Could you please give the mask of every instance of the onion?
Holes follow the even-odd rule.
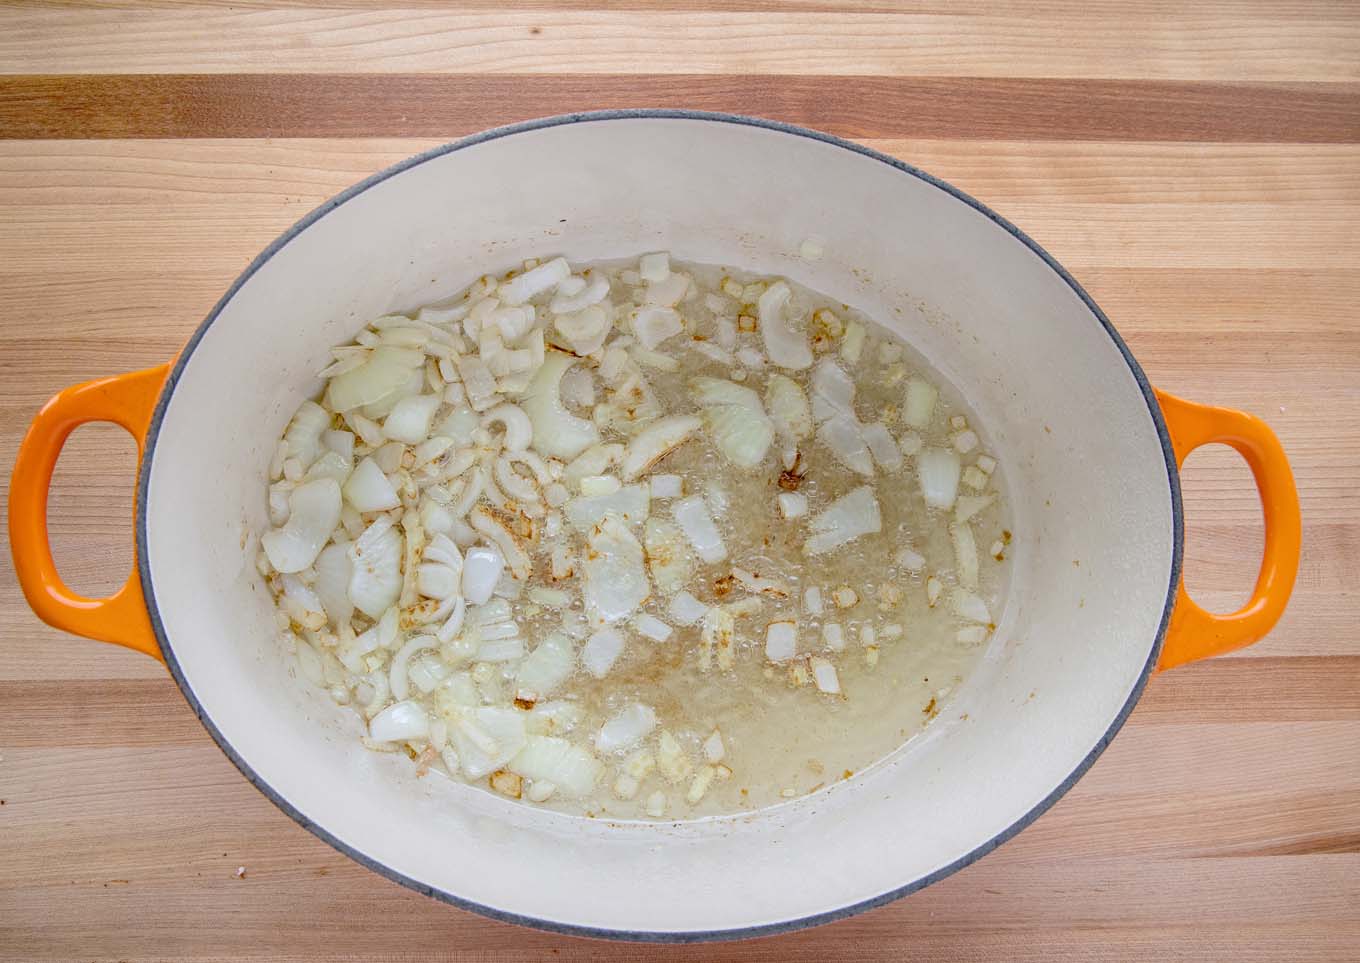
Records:
[[[517,405],[506,402],[493,407],[482,416],[481,425],[486,426],[499,423],[504,429],[504,446],[508,452],[518,452],[528,448],[533,438],[533,426],[528,415]]]
[[[737,384],[727,379],[707,377],[694,377],[689,383],[696,402],[701,407],[709,407],[731,405],[741,406],[763,414],[764,410],[759,395],[753,390]]]
[[[588,672],[597,679],[605,676],[622,653],[625,643],[625,638],[619,630],[612,628],[601,628],[590,636],[581,650],[581,660]]]
[[[931,422],[939,391],[928,381],[915,377],[908,380],[906,387],[903,420],[908,426],[918,429],[927,428]]]
[[[592,355],[602,347],[611,330],[611,322],[610,315],[603,306],[596,304],[572,314],[561,314],[556,317],[554,327],[575,353],[579,355]]]
[[[578,725],[584,712],[578,703],[562,700],[537,703],[530,712],[526,721],[527,730],[534,735],[547,736],[562,734],[570,731]]]
[[[645,613],[637,616],[633,621],[633,628],[644,637],[659,642],[666,642],[674,632],[673,628],[654,616]]]
[[[346,545],[330,544],[318,556],[315,563],[317,574],[315,590],[330,621],[337,626],[348,622],[352,615],[354,607],[348,596],[348,587],[352,570],[352,565]]]
[[[817,432],[817,440],[831,451],[840,463],[854,472],[866,476],[872,476],[874,472],[874,463],[858,422],[848,415],[838,414],[823,423]]]
[[[770,376],[766,389],[765,404],[777,432],[784,438],[796,442],[811,435],[814,429],[812,415],[808,400],[803,390],[796,382],[784,375],[776,373]]]
[[[632,330],[639,343],[648,350],[654,349],[667,339],[682,332],[684,326],[679,314],[673,308],[653,305],[639,308],[632,313]]]
[[[353,432],[335,429],[328,429],[322,433],[322,443],[327,449],[336,453],[345,458],[347,462],[352,463],[354,451],[355,437]]]
[[[961,495],[956,499],[954,517],[956,522],[963,523],[968,521],[977,514],[988,507],[996,498],[995,492],[980,496],[970,495]]]
[[[596,750],[601,753],[616,753],[634,746],[649,734],[657,726],[657,718],[655,712],[651,707],[638,703],[634,703],[625,707],[605,722],[597,734],[594,741]]]
[[[515,709],[488,706],[461,713],[450,733],[463,773],[471,779],[480,778],[504,766],[525,746],[526,736],[523,713]]]
[[[649,282],[658,282],[665,281],[671,274],[668,252],[659,252],[642,255],[639,260],[638,271],[642,280]]]
[[[516,636],[502,639],[483,640],[479,645],[476,656],[479,661],[485,663],[507,662],[521,659],[524,655],[524,643],[522,638]]]
[[[823,512],[811,520],[809,527],[814,534],[804,543],[803,550],[808,555],[822,554],[836,549],[865,534],[878,533],[881,529],[881,516],[878,504],[871,487],[866,485],[858,488],[836,500]]]
[[[500,285],[497,291],[498,297],[507,304],[515,305],[520,304],[555,287],[570,276],[570,268],[565,258],[557,257],[542,264]]]
[[[903,457],[901,452],[889,431],[881,422],[863,426],[861,431],[863,439],[875,462],[886,471],[896,471],[902,467]]]
[[[550,782],[560,791],[567,795],[578,797],[591,793],[599,779],[603,768],[600,762],[587,751],[562,738],[536,735],[528,737],[523,749],[509,761],[509,770],[537,782]]]
[[[727,552],[721,536],[701,496],[691,496],[673,503],[672,511],[676,521],[700,558],[705,562],[711,564],[721,561],[727,557]]]
[[[519,581],[527,580],[532,570],[532,562],[517,536],[506,527],[503,521],[484,506],[478,505],[469,513],[469,522],[474,530],[488,538],[500,549],[513,577]]]
[[[570,676],[575,663],[575,649],[570,639],[558,632],[552,632],[540,642],[534,650],[521,662],[516,675],[516,682],[519,692],[532,694],[532,700],[536,701],[550,694]]]
[[[960,458],[951,450],[939,448],[925,448],[916,457],[917,474],[926,504],[932,508],[947,509],[954,504],[957,494],[961,471]]]
[[[790,620],[785,620],[768,623],[766,631],[765,654],[767,659],[772,662],[779,663],[789,661],[795,658],[797,650],[797,628],[796,623]]]
[[[857,420],[853,404],[855,385],[849,375],[839,366],[828,359],[822,361],[813,372],[811,384],[813,394],[812,403],[812,411],[814,419],[819,422],[824,421],[837,415],[847,415],[853,420]]]
[[[428,437],[433,416],[442,403],[441,396],[430,394],[402,398],[394,406],[383,423],[383,431],[385,436],[391,439],[413,445],[422,442]]]
[[[345,500],[359,512],[364,513],[389,510],[398,507],[401,503],[396,490],[371,456],[363,459],[355,468],[345,483],[343,491]]]
[[[818,690],[827,694],[841,694],[841,689],[836,668],[830,661],[822,657],[814,656],[809,661],[809,667]]]
[[[988,607],[983,599],[975,593],[961,588],[957,588],[951,592],[950,599],[951,606],[957,615],[970,621],[985,624],[990,624],[991,618]]]
[[[659,461],[686,441],[699,429],[701,422],[698,417],[678,415],[662,418],[645,428],[632,438],[621,464],[624,481],[631,481],[654,466]]]
[[[674,524],[661,518],[649,518],[644,527],[644,544],[650,574],[660,592],[669,595],[681,589],[688,582],[693,569],[684,533]]]
[[[498,547],[482,545],[471,548],[465,553],[462,580],[462,594],[470,604],[479,605],[488,601],[491,597],[505,564],[504,557]]]
[[[974,537],[970,526],[966,523],[957,523],[949,525],[949,530],[953,544],[956,560],[959,582],[965,589],[976,589],[978,585],[978,555]]]
[[[261,537],[261,545],[274,569],[281,573],[298,572],[312,565],[340,521],[341,498],[339,485],[332,478],[321,478],[298,485],[289,495],[289,516],[284,526],[270,531]]]
[[[705,409],[703,413],[703,421],[717,448],[731,464],[744,469],[753,469],[763,461],[774,438],[774,425],[761,409],[754,410],[742,405],[722,405]]]
[[[298,459],[304,468],[308,467],[318,456],[322,448],[321,435],[330,425],[330,413],[313,401],[308,400],[303,402],[291,419],[283,437],[288,446],[289,456]]]
[[[562,375],[576,362],[576,358],[560,352],[552,352],[546,358],[526,390],[521,406],[532,422],[534,447],[540,454],[562,458],[573,458],[599,440],[599,431],[593,423],[569,414],[558,395]]]
[[[662,474],[650,476],[650,489],[651,497],[655,499],[679,498],[683,492],[683,481],[681,476],[672,474]]]
[[[644,294],[644,304],[649,305],[658,305],[673,307],[683,299],[688,291],[689,281],[684,274],[669,274],[665,279],[648,284]]]
[[[439,641],[435,636],[422,635],[414,637],[405,643],[393,656],[389,670],[389,683],[392,694],[399,700],[406,700],[409,696],[408,665],[411,658],[416,652],[439,647]]]
[[[567,521],[578,530],[587,531],[602,520],[608,514],[615,515],[627,524],[636,525],[647,519],[650,509],[650,490],[647,484],[624,485],[614,494],[574,498],[563,506],[564,515]]]
[[[608,279],[598,275],[587,285],[582,278],[580,290],[568,292],[566,280],[559,287],[559,292],[549,304],[549,309],[554,315],[573,314],[604,300],[609,295],[610,287]]]
[[[374,350],[367,361],[359,367],[334,377],[329,382],[325,398],[328,407],[334,411],[344,413],[359,407],[377,403],[391,396],[408,384],[413,371],[418,373],[423,366],[425,357],[422,351],[382,345]]]
[[[806,515],[808,508],[808,501],[807,496],[796,492],[780,492],[776,498],[781,516],[788,521]]]
[[[369,723],[369,734],[372,739],[382,742],[403,742],[426,738],[429,733],[429,720],[423,708],[415,702],[403,700],[395,703],[377,714]]]
[[[618,621],[631,615],[649,596],[649,588],[640,542],[617,516],[609,513],[587,535],[589,549],[583,562],[586,614],[592,625],[599,626]]]
[[[812,353],[805,334],[792,329],[784,316],[792,292],[783,280],[773,283],[760,297],[757,306],[761,332],[767,354],[772,364],[786,369],[801,370],[810,367],[813,361]]]
[[[315,460],[305,474],[304,479],[308,481],[318,478],[332,478],[339,484],[343,485],[351,473],[352,469],[352,460],[334,451],[326,451]]]
[[[402,537],[389,516],[383,515],[373,522],[348,549],[352,570],[348,590],[349,598],[360,611],[372,618],[378,618],[396,603],[402,587],[400,565],[403,553]]]

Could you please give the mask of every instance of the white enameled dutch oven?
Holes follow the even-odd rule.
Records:
[[[245,776],[297,822],[361,863],[416,890],[493,917],[576,933],[648,940],[691,940],[768,934],[834,919],[914,891],[979,858],[1035,819],[1076,781],[1116,733],[1152,672],[1257,640],[1280,616],[1297,571],[1300,528],[1296,490],[1282,450],[1267,426],[1243,413],[1195,405],[1154,391],[1108,320],[1063,268],[1016,228],[961,192],[891,158],[815,132],[741,117],[668,111],[630,111],[566,116],[499,129],[439,148],[373,176],[317,209],[263,252],[226,293],[172,365],[68,388],[43,407],[21,448],[12,479],[10,522],[16,568],[32,608],[50,624],[161,657],[205,727]],[[560,252],[579,262],[664,249],[679,257],[787,276],[857,307],[900,333],[963,391],[1006,469],[1016,534],[1010,597],[990,653],[946,715],[887,761],[816,795],[742,817],[665,825],[608,823],[544,812],[439,778],[416,779],[408,759],[362,749],[358,717],[297,680],[277,639],[270,596],[254,567],[258,533],[267,528],[265,478],[274,443],[300,400],[317,392],[330,345],[346,341],[370,318],[449,296],[481,274]],[[137,569],[113,598],[78,598],[57,577],[46,537],[46,493],[59,449],[74,426],[95,419],[123,424],[142,444],[135,519]],[[1177,463],[1208,441],[1232,444],[1251,465],[1265,508],[1265,560],[1250,604],[1228,617],[1206,614],[1180,590],[1182,522]],[[809,235],[820,237],[826,255],[813,262],[797,256]]]

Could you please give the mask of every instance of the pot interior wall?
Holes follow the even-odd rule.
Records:
[[[872,158],[789,132],[699,119],[599,119],[528,130],[435,156],[348,199],[281,246],[235,293],[189,355],[156,439],[146,498],[147,562],[159,617],[186,685],[226,741],[275,796],[359,854],[427,886],[505,913],[611,930],[720,930],[796,919],[856,903],[927,877],[1002,834],[1058,788],[1104,738],[1129,699],[1152,650],[1167,597],[1173,553],[1172,503],[1161,443],[1139,386],[1112,338],[1068,285],[1022,242],[947,191]],[[527,256],[613,257],[667,248],[679,257],[785,274],[845,301],[900,331],[961,388],[1006,467],[1016,524],[1011,598],[990,657],[943,718],[886,764],[820,795],[748,818],[664,828],[607,824],[532,811],[434,777],[416,780],[406,759],[369,753],[357,744],[358,720],[295,680],[275,637],[268,595],[252,564],[265,527],[264,477],[274,441],[328,359],[327,350],[376,315],[453,293],[482,272],[508,268]],[[824,240],[826,256],[809,264],[795,254],[810,233]]]

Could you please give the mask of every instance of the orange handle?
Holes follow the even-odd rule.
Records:
[[[52,474],[62,447],[75,427],[94,421],[112,422],[126,429],[136,441],[140,460],[150,419],[171,366],[167,365],[72,386],[54,396],[40,409],[19,449],[11,481],[9,509],[10,538],[17,576],[28,602],[38,616],[55,627],[90,638],[126,646],[163,660],[148,614],[135,564],[124,586],[111,597],[93,600],[76,594],[65,585],[56,571],[47,532],[47,503]]]
[[[1224,615],[1209,613],[1188,596],[1182,580],[1157,669],[1163,670],[1238,649],[1261,639],[1274,626],[1283,613],[1295,582],[1301,551],[1301,521],[1297,489],[1285,454],[1277,437],[1263,421],[1241,411],[1196,404],[1157,390],[1156,394],[1169,429],[1178,469],[1192,450],[1209,443],[1225,443],[1240,453],[1251,469],[1262,502],[1264,521],[1264,549],[1262,563],[1250,600],[1238,611]]]

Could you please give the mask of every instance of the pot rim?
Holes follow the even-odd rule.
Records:
[[[187,341],[166,380],[149,425],[138,475],[134,523],[137,566],[151,624],[168,668],[192,710],[224,754],[257,790],[306,830],[366,868],[416,892],[489,918],[565,935],[650,943],[693,943],[736,940],[788,933],[838,920],[890,903],[947,877],[978,860],[1029,826],[1069,791],[1098,758],[1121,728],[1137,703],[1158,660],[1176,599],[1183,557],[1183,511],[1176,459],[1163,414],[1145,373],[1107,316],[1063,266],[1021,229],[960,189],[894,157],[836,136],[784,122],[736,114],[692,110],[639,108],[578,112],[525,121],[480,132],[411,156],[358,182],[315,208],[270,243],[239,275]],[[517,134],[578,123],[637,119],[701,121],[753,127],[814,140],[870,158],[937,188],[988,218],[1033,252],[1074,291],[1113,342],[1138,384],[1161,444],[1171,499],[1173,530],[1171,569],[1161,620],[1146,661],[1123,707],[1089,752],[1056,788],[1000,833],[932,873],[865,900],[789,920],[718,930],[653,931],[612,929],[561,922],[497,909],[437,888],[401,873],[344,842],[301,812],[260,777],[214,724],[185,677],[159,613],[148,560],[147,507],[150,476],[163,419],[180,377],[202,338],[242,286],[285,245],[328,213],[372,187],[425,162],[465,148]]]

